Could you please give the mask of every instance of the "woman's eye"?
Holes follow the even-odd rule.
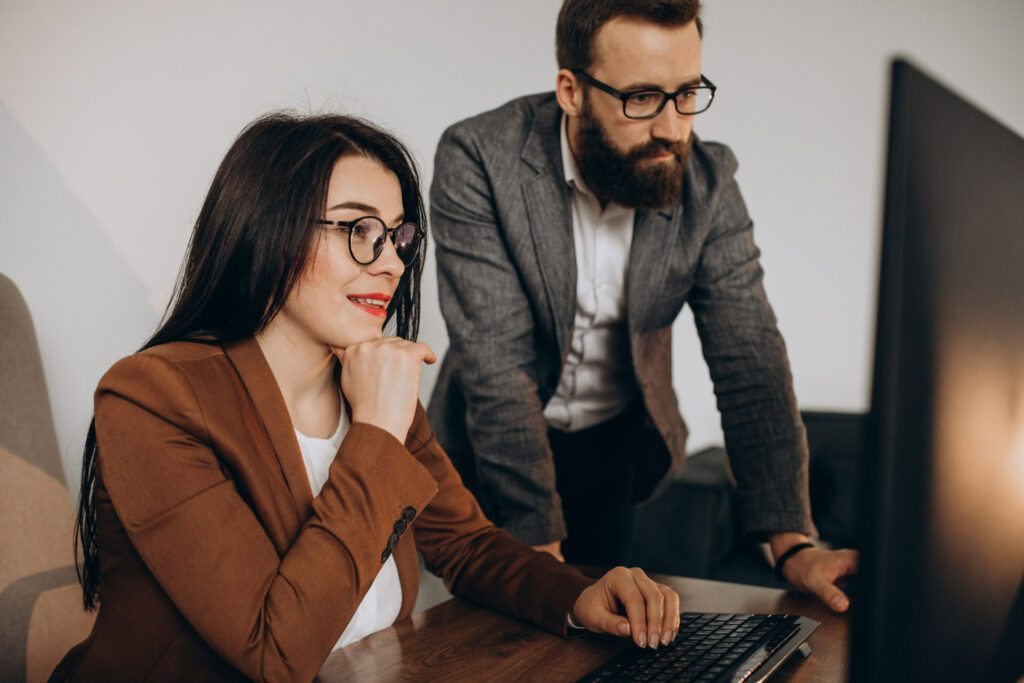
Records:
[[[362,221],[355,224],[351,227],[351,232],[353,240],[363,240],[368,239],[373,231],[373,225],[367,221]]]

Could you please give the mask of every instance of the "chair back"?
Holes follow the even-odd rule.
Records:
[[[46,681],[54,667],[71,647],[86,638],[95,616],[84,611],[73,563],[72,538],[74,507],[65,482],[35,330],[26,303],[14,283],[0,273],[0,683]]]

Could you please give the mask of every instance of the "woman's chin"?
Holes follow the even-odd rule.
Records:
[[[381,338],[383,337],[383,326],[380,327],[356,330],[351,330],[343,337],[337,338],[328,342],[328,345],[333,349],[339,349],[343,350],[347,347]]]

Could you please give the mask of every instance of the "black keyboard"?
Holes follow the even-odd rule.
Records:
[[[581,679],[579,683],[595,681],[667,681],[734,682],[745,681],[800,631],[803,623],[818,624],[791,615],[683,613],[676,640],[655,650],[633,647],[613,658]],[[795,650],[800,643],[795,641],[790,649]]]

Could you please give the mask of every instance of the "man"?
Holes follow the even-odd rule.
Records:
[[[439,143],[430,198],[441,302],[451,341],[430,406],[431,420],[442,443],[493,520],[527,543],[570,561],[609,566],[621,562],[628,548],[634,503],[655,493],[685,463],[686,428],[679,414],[671,376],[671,327],[683,304],[691,305],[717,394],[745,535],[769,541],[782,575],[796,588],[814,593],[839,612],[849,604],[834,580],[855,570],[856,554],[809,547],[808,536],[813,530],[808,500],[806,435],[797,410],[785,348],[764,291],[751,222],[733,176],[738,164],[727,146],[699,141],[692,131],[695,116],[709,107],[716,87],[702,75],[699,0],[565,0],[557,23],[558,70],[555,93],[523,97],[449,128]]]

